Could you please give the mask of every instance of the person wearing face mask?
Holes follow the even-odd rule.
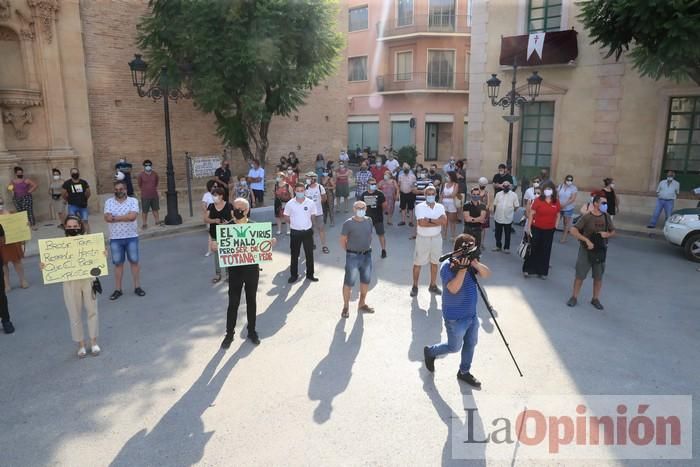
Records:
[[[130,264],[135,294],[142,297],[146,294],[140,285],[139,249],[137,220],[139,211],[138,201],[134,198],[127,196],[125,182],[119,181],[114,184],[114,197],[107,199],[104,206],[104,219],[109,229],[109,243],[112,261],[115,267],[115,289],[109,300],[115,300],[122,296],[122,281],[124,269],[124,263],[127,258]]]
[[[356,186],[355,193],[355,198],[359,199],[362,193],[366,191],[368,186],[368,182],[372,175],[368,168],[368,162],[364,160],[360,165],[360,169],[355,177]]]
[[[502,190],[494,196],[493,210],[495,226],[495,233],[496,247],[491,250],[497,252],[503,251],[506,254],[510,254],[510,241],[512,224],[515,211],[519,206],[518,196],[511,189],[511,185],[506,179],[502,184]],[[505,233],[505,243],[502,244],[501,239],[503,233]]]
[[[481,241],[482,251],[485,246],[487,236],[490,225],[490,194],[488,190],[488,181],[486,177],[480,177],[478,181],[479,187],[480,192],[481,202],[486,208],[486,214],[482,226],[482,234]]]
[[[285,206],[284,215],[289,218],[291,227],[290,244],[291,255],[290,256],[290,277],[287,283],[294,283],[298,278],[298,258],[303,244],[305,254],[306,264],[306,278],[313,282],[319,281],[314,275],[313,236],[313,223],[312,218],[317,215],[316,207],[316,203],[305,196],[305,191],[306,187],[299,182],[294,189],[295,197]]]
[[[500,192],[503,188],[502,184],[506,181],[513,187],[513,179],[511,175],[507,173],[507,169],[505,164],[499,164],[498,168],[498,172],[494,175],[492,181],[494,188],[494,193],[496,194]]]
[[[9,270],[9,264],[12,264],[19,279],[20,288],[27,289],[29,285],[26,279],[22,262],[25,246],[24,242],[17,242],[9,244],[4,242],[0,248],[0,255],[2,259],[2,264],[5,292],[9,293],[11,289]],[[4,207],[4,201],[0,198],[0,218],[12,214]]]
[[[455,157],[450,157],[449,162],[443,166],[443,171],[445,175],[446,175],[451,172],[455,172],[456,170],[456,161]]]
[[[202,217],[205,223],[206,224],[206,220],[208,213],[208,209],[210,205],[214,202],[213,193],[214,188],[219,187],[219,183],[212,179],[207,181],[206,186],[206,190],[203,196],[201,201],[202,213]],[[207,246],[206,251],[204,256],[209,257],[211,254],[211,247],[209,235],[207,235]],[[205,226],[208,231],[208,226],[206,225]]]
[[[0,267],[0,323],[5,334],[10,334],[14,333],[15,329],[11,319],[8,306],[8,302],[5,290],[5,283],[6,279],[2,270]],[[5,231],[0,223],[0,247],[5,246]],[[0,249],[0,257],[3,255]]]
[[[329,160],[326,171],[322,172],[321,185],[326,191],[326,196],[323,205],[323,224],[330,222],[330,227],[334,227],[335,208],[334,204],[335,200],[335,183],[332,174],[332,161]]]
[[[294,187],[298,182],[298,174],[290,167],[289,166],[286,170],[285,175],[285,179],[287,183],[290,187]]]
[[[49,185],[50,205],[50,216],[58,221],[58,228],[63,228],[63,222],[65,215],[65,202],[62,196],[62,190],[63,182],[61,179],[61,171],[57,168],[52,169],[52,179]]]
[[[37,188],[37,184],[30,179],[25,177],[22,167],[15,167],[14,169],[15,177],[8,186],[8,190],[13,193],[13,199],[15,206],[16,212],[26,211],[30,225],[33,230],[37,230],[36,223],[33,211],[33,198],[32,194]]]
[[[315,172],[319,180],[321,179],[322,175],[322,174],[325,170],[326,166],[324,155],[322,153],[318,153],[316,157],[315,166]]]
[[[323,219],[323,203],[325,203],[327,199],[327,195],[324,187],[318,183],[316,172],[308,172],[306,175],[306,185],[305,194],[306,198],[310,199],[316,204],[316,215],[312,217],[313,227],[314,231],[318,232],[319,237],[322,247],[323,254],[329,254],[329,250],[326,243],[326,237]],[[314,242],[313,246],[314,250],[316,246]]]
[[[563,233],[559,243],[565,243],[571,226],[574,213],[574,207],[577,196],[578,188],[573,184],[573,175],[567,175],[565,178],[565,183],[558,186],[558,196],[561,207],[561,217],[563,220]]]
[[[601,194],[596,194],[593,199],[592,206],[590,212],[582,216],[571,230],[571,236],[579,240],[580,244],[575,270],[575,276],[572,295],[566,304],[570,307],[577,306],[577,299],[583,283],[590,269],[593,279],[593,295],[591,303],[598,310],[605,309],[599,300],[602,287],[602,278],[604,273],[608,239],[615,235],[615,230],[611,216],[607,212],[609,207],[606,197]]]
[[[248,178],[255,202],[252,206],[264,206],[264,201],[265,175],[265,170],[260,166],[260,162],[257,159],[253,159],[251,163],[249,172],[248,173]]]
[[[374,313],[375,310],[366,303],[366,297],[368,292],[372,269],[371,249],[372,233],[372,219],[366,216],[366,203],[358,199],[353,205],[354,216],[343,222],[340,239],[340,246],[346,251],[345,272],[342,294],[343,298],[342,318],[349,318],[349,303],[352,290],[359,276],[360,284],[360,294],[358,306],[358,313]]]
[[[220,167],[216,169],[214,175],[214,179],[224,190],[224,195],[225,199],[229,200],[229,191],[233,188],[234,182],[230,168],[230,162],[226,159],[222,159]]]
[[[365,205],[365,215],[371,219],[376,233],[379,239],[381,248],[381,259],[387,258],[386,248],[384,222],[383,224],[383,214],[386,210],[386,199],[384,193],[378,189],[376,179],[370,178],[368,189],[361,195],[359,201],[364,201]]]
[[[205,221],[209,226],[210,246],[209,250],[213,252],[215,275],[212,280],[212,283],[215,284],[221,281],[221,269],[219,263],[219,259],[215,243],[216,239],[216,225],[227,224],[233,219],[233,206],[224,197],[224,190],[221,188],[214,188],[212,192],[213,198],[213,203],[209,205]],[[247,199],[245,198],[237,198],[240,199]]]
[[[406,221],[408,220],[409,226],[413,227],[413,219],[416,197],[414,190],[417,180],[417,178],[414,173],[410,171],[410,166],[406,163],[404,163],[401,172],[398,176],[399,196],[399,205],[401,213],[401,221],[397,224],[400,226],[406,225]]]
[[[336,185],[335,195],[337,199],[337,208],[336,212],[340,212],[342,203],[344,202],[344,209],[345,213],[348,213],[349,200],[349,186],[352,175],[352,171],[347,167],[347,163],[341,159],[338,168],[335,172],[335,187]]]
[[[88,278],[63,282],[63,293],[64,301],[69,317],[71,337],[78,345],[77,357],[82,358],[87,355],[83,321],[83,310],[84,308],[87,320],[88,335],[90,339],[90,353],[94,356],[100,355],[101,350],[97,342],[98,334],[98,315],[97,296],[93,291],[94,278]],[[79,217],[68,215],[65,220],[65,235],[71,237],[85,234],[84,228]],[[44,270],[44,263],[40,263],[40,269]]]
[[[384,173],[388,170],[382,162],[381,157],[378,157],[375,162],[370,168],[371,176],[376,180],[382,180]]]
[[[664,211],[666,222],[672,214],[675,200],[679,194],[680,190],[680,183],[674,179],[675,175],[674,171],[668,170],[666,180],[662,180],[658,185],[656,190],[657,196],[656,206],[647,228],[655,228],[662,211]]]
[[[390,151],[388,155],[387,159],[384,165],[391,173],[394,178],[397,174],[400,166],[399,162],[395,157],[393,151]]]
[[[147,159],[143,163],[144,171],[137,176],[137,183],[141,195],[142,217],[142,226],[144,230],[148,227],[147,223],[148,213],[152,210],[155,225],[160,225],[159,214],[159,197],[158,192],[159,176],[153,169],[151,161]]]
[[[62,195],[67,204],[67,214],[80,217],[81,221],[86,234],[90,234],[90,229],[88,219],[88,200],[92,194],[88,182],[80,178],[80,171],[76,168],[70,169],[71,178],[63,183],[62,190]]]
[[[525,233],[531,237],[531,249],[523,264],[522,270],[525,278],[535,273],[540,279],[546,279],[548,275],[553,238],[556,226],[559,220],[561,207],[553,183],[549,182],[542,185],[542,195],[532,203],[528,217],[528,224]]]
[[[277,225],[277,235],[281,235],[281,226],[282,222],[286,222],[287,225],[286,234],[289,235],[289,224],[288,219],[286,219],[283,213],[285,205],[293,197],[291,186],[287,183],[284,172],[279,172],[276,177],[274,189],[275,196],[274,205],[275,216]]]
[[[249,201],[251,205],[255,206],[254,196],[252,191],[245,176],[239,176],[237,182],[233,191],[234,197],[239,198],[243,198]],[[230,199],[225,198],[227,202]],[[226,193],[223,195],[226,196]]]
[[[614,189],[615,188],[614,179],[610,178],[606,178],[603,180],[604,186],[602,191],[607,201],[608,205],[607,212],[612,218],[619,213],[620,204],[619,199]]]
[[[131,176],[131,172],[133,167],[123,156],[118,162],[115,166],[116,171],[123,174],[124,178],[118,180],[122,180],[125,182],[127,189],[127,196],[131,197],[134,196],[134,191]]]
[[[471,189],[469,200],[463,206],[464,233],[472,236],[475,240],[477,246],[481,247],[482,229],[482,225],[487,214],[487,210],[486,206],[482,204],[481,190],[477,185]]]
[[[383,178],[378,184],[378,188],[385,195],[386,205],[384,214],[386,215],[387,225],[393,225],[392,221],[395,208],[396,200],[399,189],[398,185],[391,172],[388,171],[384,173]]]
[[[532,203],[536,198],[535,194],[535,190],[539,188],[541,183],[539,177],[532,178],[531,184],[525,191],[524,196],[523,194],[524,203],[526,211],[526,217],[529,212]]]
[[[447,218],[444,206],[436,201],[436,189],[430,184],[425,190],[426,200],[416,206],[417,232],[413,264],[413,283],[410,296],[415,298],[418,293],[418,284],[421,268],[430,262],[430,279],[429,292],[441,296],[441,291],[436,284],[439,261],[442,251],[442,229],[447,223]]]

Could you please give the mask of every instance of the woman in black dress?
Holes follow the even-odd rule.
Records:
[[[619,199],[614,189],[614,179],[610,178],[604,178],[604,187],[602,190],[605,197],[608,203],[608,208],[607,213],[612,217],[619,213],[620,204],[619,203]]]

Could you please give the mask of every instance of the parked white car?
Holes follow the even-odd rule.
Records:
[[[664,226],[664,232],[665,238],[671,243],[683,247],[686,257],[690,260],[696,262],[700,262],[700,208],[690,208],[678,210],[674,212]]]

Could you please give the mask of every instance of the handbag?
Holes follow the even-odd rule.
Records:
[[[517,249],[518,256],[524,260],[530,255],[531,249],[531,238],[525,233],[521,242]]]

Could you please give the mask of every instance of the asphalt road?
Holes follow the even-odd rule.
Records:
[[[591,282],[585,284],[578,308],[567,309],[577,245],[555,243],[549,280],[523,279],[517,256],[487,252],[482,259],[495,273],[484,285],[525,376],[519,378],[487,312],[480,303],[481,330],[472,372],[483,381],[483,390],[473,392],[455,379],[459,355],[438,359],[436,374],[428,374],[422,364],[422,346],[438,342],[443,332],[439,300],[427,293],[428,270],[423,271],[418,299],[409,298],[412,247],[406,227],[388,227],[389,259],[374,258],[375,270],[368,301],[378,312],[360,317],[353,302],[350,320],[339,320],[344,259],[337,244],[339,226],[329,233],[330,256],[317,252],[318,284],[301,281],[288,286],[288,239],[279,241],[273,263],[264,265],[258,295],[258,331],[263,343],[257,348],[245,340],[245,308],[242,304],[236,338],[229,352],[220,351],[227,301],[226,284],[211,285],[212,259],[204,257],[205,232],[142,241],[141,247],[143,299],[130,292],[130,275],[125,276],[125,296],[111,303],[112,277],[103,278],[104,295],[99,299],[101,356],[76,359],[60,285],[42,286],[36,257],[25,261],[31,288],[20,290],[13,274],[10,307],[17,333],[0,336],[0,466],[277,465],[548,465],[547,461],[509,460],[457,460],[452,458],[453,420],[464,416],[464,401],[493,395],[600,394],[692,394],[697,408],[700,385],[697,358],[700,351],[697,292],[700,275],[678,249],[660,241],[620,236],[611,242],[602,300],[607,310],[601,313],[589,305]],[[692,465],[698,461],[591,461],[550,461],[552,465]],[[699,423],[694,423],[694,442],[698,445]]]

